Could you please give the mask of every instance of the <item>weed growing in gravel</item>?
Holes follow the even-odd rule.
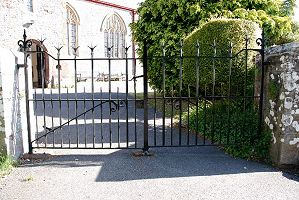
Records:
[[[31,176],[27,176],[23,178],[23,182],[26,182],[33,181],[33,177]]]
[[[8,174],[9,174],[10,170],[14,167],[17,166],[17,162],[9,156],[4,156],[0,155],[0,177],[2,177]]]

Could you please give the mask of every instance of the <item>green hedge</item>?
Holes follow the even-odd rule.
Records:
[[[197,55],[197,49],[196,45],[198,42],[200,46],[199,71],[199,77],[200,89],[202,93],[206,92],[208,95],[212,94],[213,80],[213,61],[215,68],[215,95],[223,95],[228,91],[229,73],[229,43],[232,42],[232,55],[236,54],[245,48],[245,40],[246,34],[251,39],[248,45],[248,48],[256,48],[257,46],[255,40],[259,37],[257,33],[261,33],[260,29],[256,23],[247,20],[233,19],[218,19],[216,20],[212,20],[203,25],[185,38],[183,48],[184,56],[189,57],[183,60],[183,73],[184,83],[192,86],[196,86],[196,58],[192,57]],[[239,88],[243,88],[245,72],[245,51],[243,51],[231,60],[233,64],[231,80],[232,86],[239,86]],[[253,52],[248,51],[247,62],[249,74],[253,65],[252,62],[252,58]],[[213,59],[214,53],[214,47],[213,49],[214,40],[216,45],[216,57],[227,57],[225,58]],[[205,87],[207,91],[203,91]],[[238,88],[233,89],[238,91]]]

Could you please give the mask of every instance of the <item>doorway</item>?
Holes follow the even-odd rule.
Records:
[[[49,81],[49,56],[48,56],[46,47],[36,40],[32,40],[32,51],[36,52],[31,55],[32,65],[32,80],[33,88],[43,88],[41,87],[47,88]],[[41,53],[42,51],[43,48],[43,53]]]

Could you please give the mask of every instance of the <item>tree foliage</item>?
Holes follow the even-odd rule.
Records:
[[[256,22],[261,26],[264,25],[268,42],[268,44],[279,44],[291,41],[296,38],[294,24],[291,19],[291,15],[293,15],[293,11],[295,0],[206,0],[145,0],[138,9],[139,20],[131,25],[134,38],[140,48],[138,53],[142,56],[143,43],[145,39],[149,45],[148,52],[150,56],[162,56],[162,43],[164,43],[164,47],[166,51],[166,55],[173,56],[179,53],[179,41],[195,29],[211,19],[216,18],[236,18],[247,19]],[[155,60],[149,64],[149,74],[150,84],[161,91],[161,60]],[[170,87],[170,85],[177,85],[179,70],[175,60],[167,62],[167,66],[172,70],[168,70],[166,75],[173,78],[167,80],[166,85]]]

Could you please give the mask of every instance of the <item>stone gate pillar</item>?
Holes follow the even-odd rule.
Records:
[[[266,60],[269,64],[267,66],[265,80],[266,78],[265,90],[266,94],[265,103],[265,123],[272,133],[271,157],[273,162],[278,165],[299,164],[299,43],[291,43],[283,45],[272,47],[266,50]]]

